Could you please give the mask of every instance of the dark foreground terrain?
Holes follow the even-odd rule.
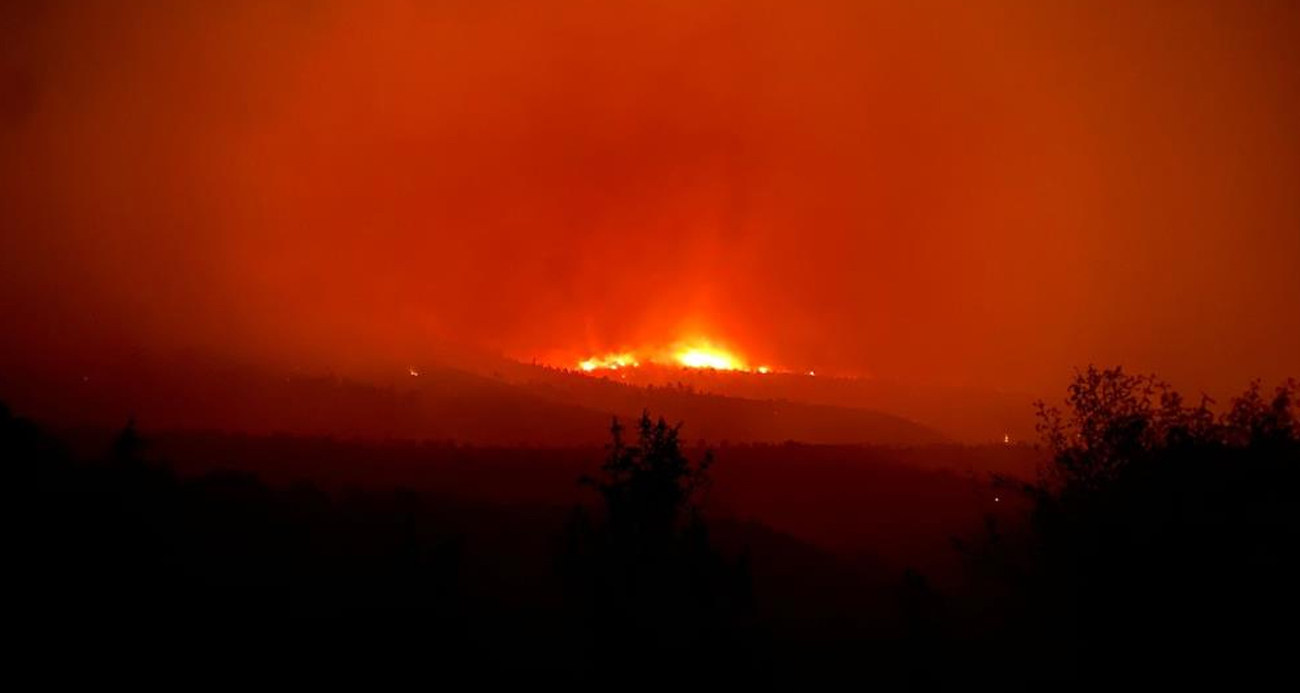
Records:
[[[46,677],[132,675],[184,684],[274,668],[298,680],[354,676],[367,683],[515,682],[610,687],[693,684],[1017,689],[1210,680],[1241,683],[1289,673],[1289,629],[1297,612],[1300,442],[1292,386],[1268,396],[1253,389],[1217,413],[1187,405],[1153,379],[1091,369],[1074,384],[1064,412],[1044,408],[1041,419],[1046,448],[727,446],[708,452],[679,442],[677,427],[648,418],[614,430],[606,448],[523,449],[138,430],[134,424],[112,435],[83,430],[49,431],[6,410],[0,411],[0,450],[4,461],[10,657]]]

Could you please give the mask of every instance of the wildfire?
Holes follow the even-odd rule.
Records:
[[[682,350],[675,354],[675,360],[682,365],[691,368],[709,368],[717,370],[746,370],[744,364],[740,359],[729,353],[721,350],[708,347],[694,347]]]
[[[758,374],[767,374],[775,371],[769,366],[750,367],[743,358],[733,351],[703,340],[680,342],[670,348],[611,353],[601,356],[594,356],[578,362],[577,368],[585,372],[612,371],[639,366],[643,363],[665,365],[674,364],[684,368],[750,372]]]
[[[600,357],[593,357],[580,362],[577,367],[586,372],[591,372],[597,370],[616,370],[626,367],[636,367],[640,365],[636,357],[629,353],[610,354]]]

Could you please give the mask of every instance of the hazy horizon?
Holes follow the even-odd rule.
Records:
[[[590,3],[418,3],[393,0],[373,3],[5,3],[0,20],[0,319],[8,357],[53,361],[90,350],[184,350],[320,370],[418,361],[447,340],[557,366],[607,352],[703,339],[725,344],[752,364],[1056,396],[1077,366],[1098,362],[1158,373],[1190,392],[1235,393],[1255,376],[1272,381],[1300,371],[1300,197],[1300,7],[1293,3],[925,2],[904,9],[892,3],[631,2],[616,8]]]

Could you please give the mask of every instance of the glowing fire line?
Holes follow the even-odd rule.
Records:
[[[727,371],[741,371],[765,374],[772,373],[773,369],[767,366],[749,367],[743,359],[730,351],[707,343],[680,344],[672,349],[662,351],[656,356],[640,356],[632,352],[619,352],[588,358],[579,362],[577,366],[580,370],[590,373],[603,370],[616,371],[622,369],[640,367],[642,363],[659,364],[675,364],[685,368]]]
[[[684,366],[692,368],[711,368],[717,370],[745,370],[744,365],[740,360],[725,352],[701,348],[690,348],[675,355],[676,361]]]
[[[640,365],[639,361],[632,355],[627,353],[620,354],[611,354],[601,357],[595,357],[587,359],[579,363],[577,367],[586,372],[591,372],[597,370],[616,370],[626,367],[636,367]]]

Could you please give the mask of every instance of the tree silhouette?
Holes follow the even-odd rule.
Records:
[[[590,632],[599,667],[612,671],[635,669],[640,676],[664,676],[684,668],[698,671],[713,667],[738,649],[739,623],[749,599],[749,576],[743,561],[728,561],[711,546],[699,499],[708,485],[712,456],[706,453],[701,461],[693,464],[680,449],[680,427],[643,413],[637,424],[636,444],[624,441],[624,427],[615,419],[611,427],[611,439],[599,477],[582,476],[580,483],[597,489],[603,503],[594,518],[579,510],[568,527],[564,567],[569,596]],[[694,651],[694,660],[675,659],[666,653]]]
[[[111,460],[118,463],[130,463],[139,460],[140,455],[146,446],[143,437],[139,434],[137,422],[134,417],[130,417],[125,425],[114,439],[109,452]]]
[[[603,498],[609,530],[616,535],[620,544],[642,550],[661,550],[670,543],[676,532],[690,525],[700,523],[700,509],[696,499],[709,485],[709,469],[714,461],[709,451],[697,465],[692,465],[680,448],[680,424],[671,427],[662,417],[654,422],[648,413],[643,413],[637,424],[637,445],[628,445],[623,438],[624,427],[615,418],[611,426],[611,438],[606,459],[601,469],[603,477],[584,476],[580,483],[597,488]]]
[[[1035,661],[1069,661],[1078,677],[1097,679],[1132,669],[1195,678],[1185,662],[1255,662],[1271,650],[1267,622],[1283,623],[1300,613],[1294,587],[1300,576],[1300,423],[1296,417],[1297,383],[1286,381],[1268,397],[1256,382],[1217,414],[1209,397],[1190,407],[1172,387],[1152,376],[1088,367],[1068,388],[1064,410],[1038,402],[1039,430],[1051,456],[1038,481],[1022,487],[1033,499],[1028,537],[1017,546],[1001,548],[1018,603],[1005,604],[1005,612],[1021,619],[1018,644],[1036,650]],[[1261,669],[1235,667],[1233,677]]]

